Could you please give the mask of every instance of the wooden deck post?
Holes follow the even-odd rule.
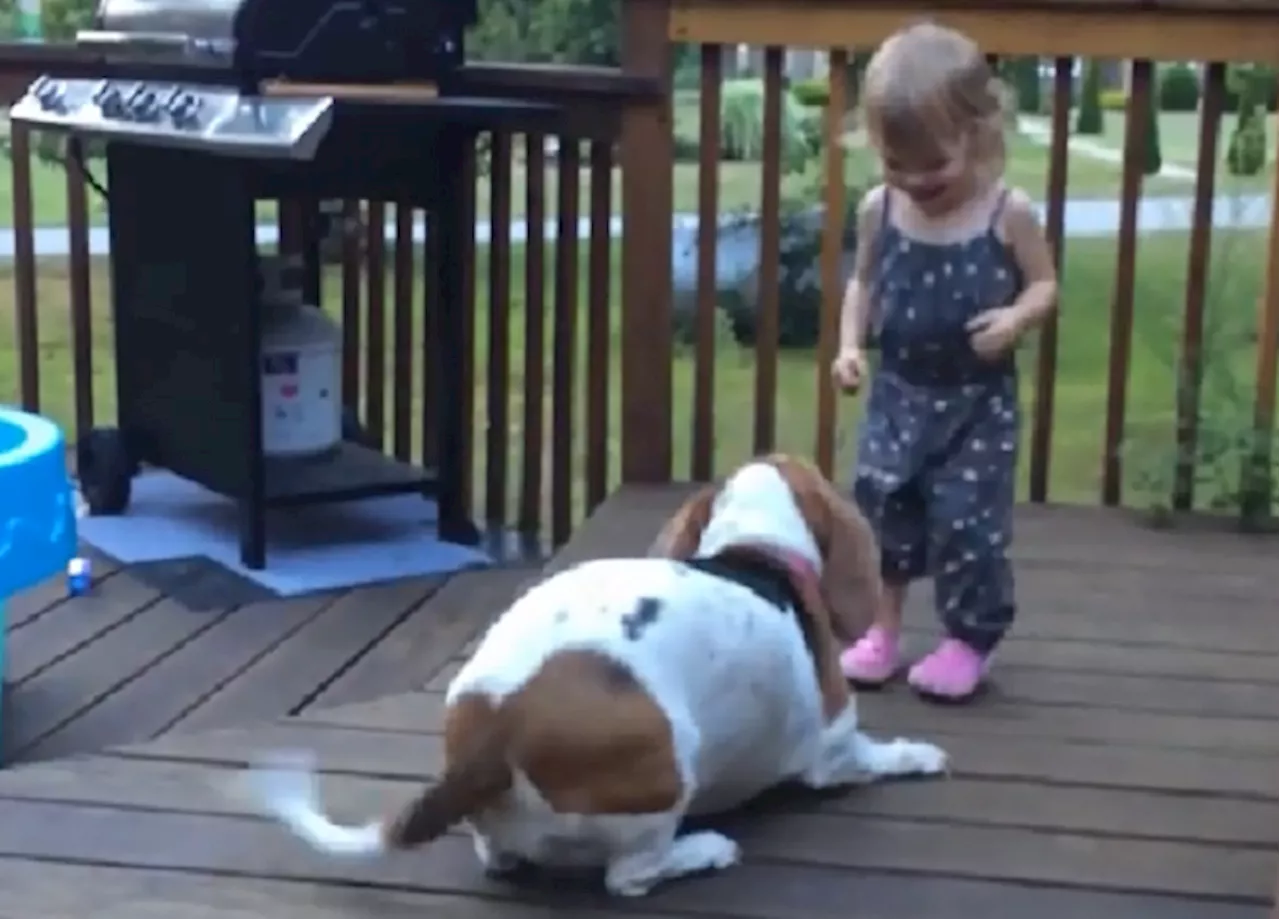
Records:
[[[673,152],[670,81],[671,45],[667,35],[671,0],[624,0],[622,23],[622,65],[628,75],[659,79],[665,87],[660,100],[630,107],[623,116],[621,139],[622,189],[621,443],[623,483],[657,483],[669,481],[672,473],[672,282]]]

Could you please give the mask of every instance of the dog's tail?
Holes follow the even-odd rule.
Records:
[[[391,850],[412,848],[433,841],[453,826],[487,806],[509,788],[513,777],[506,758],[507,738],[497,727],[486,731],[448,767],[442,779],[419,794],[390,821],[375,820],[359,826],[346,826],[335,823],[322,809],[311,757],[299,753],[279,754],[245,773],[243,787],[261,808],[318,851],[337,856],[373,856]]]
[[[514,777],[508,759],[509,738],[501,723],[497,722],[485,725],[471,743],[450,763],[439,782],[425,789],[402,809],[382,834],[385,845],[391,849],[408,849],[429,843],[469,816],[491,804],[510,788]]]

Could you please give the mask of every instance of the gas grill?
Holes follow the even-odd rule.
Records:
[[[465,458],[460,369],[465,340],[466,236],[475,232],[460,182],[481,130],[562,133],[566,114],[552,105],[465,95],[459,77],[466,28],[476,21],[476,0],[102,0],[93,29],[78,34],[75,65],[40,76],[10,112],[11,122],[70,136],[69,155],[75,156],[85,138],[105,143],[117,373],[118,428],[87,432],[77,445],[80,480],[92,513],[124,513],[132,479],[140,465],[159,466],[241,502],[241,561],[252,569],[266,565],[266,507],[418,491],[438,499],[441,538],[469,543],[479,539],[462,500]],[[255,203],[266,198],[306,202],[304,226],[315,228],[321,200],[378,199],[426,209],[430,270],[425,282],[440,338],[422,347],[438,431],[435,468],[396,463],[354,430],[326,457],[301,460],[264,454],[264,392],[282,366],[264,353],[263,271],[255,240]],[[303,239],[303,301],[319,304],[321,272],[316,233]]]
[[[12,118],[36,127],[241,156],[311,158],[331,125],[335,99],[323,93],[313,98],[286,98],[296,84],[326,83],[339,92],[358,86],[409,86],[437,91],[462,62],[464,29],[476,21],[476,0],[105,0],[101,0],[94,29],[81,31],[76,38],[77,48],[101,58],[102,79],[40,77],[13,110]]]

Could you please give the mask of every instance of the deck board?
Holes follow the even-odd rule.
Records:
[[[327,706],[405,690],[424,682],[536,572],[528,567],[467,573],[448,579],[420,578],[329,594],[193,612],[101,558],[94,557],[95,585],[89,594],[69,598],[63,578],[55,578],[15,597],[8,607],[0,763],[6,765],[51,759],[149,739],[173,731],[192,731],[282,717],[318,705]]]
[[[135,706],[151,732],[169,709],[221,677],[196,661],[201,646],[226,650],[235,679],[212,696],[223,701],[151,741],[0,772],[0,885],[8,911],[24,917],[106,915],[114,919],[254,916],[266,919],[446,913],[459,919],[548,919],[556,915],[768,919],[971,919],[978,916],[1062,919],[1112,915],[1129,919],[1262,919],[1274,898],[1277,848],[1276,539],[1211,531],[1161,532],[1144,529],[1122,512],[1030,508],[1020,511],[1018,561],[1020,616],[983,699],[962,708],[927,706],[900,687],[859,696],[863,719],[875,732],[935,738],[953,754],[954,773],[946,780],[888,783],[830,797],[784,790],[718,822],[744,844],[746,863],[727,873],[670,885],[643,902],[607,901],[594,885],[535,877],[516,884],[483,878],[465,836],[455,831],[425,850],[364,864],[324,860],[257,818],[228,788],[237,768],[266,749],[301,748],[316,752],[328,804],[352,820],[392,809],[442,766],[443,688],[488,618],[537,574],[530,570],[463,574],[436,591],[411,582],[334,598],[298,627],[247,666],[230,630],[243,610],[215,621],[145,672],[190,673],[170,704],[148,700],[145,673],[97,704],[101,713]],[[629,489],[613,497],[552,562],[553,571],[593,557],[639,553],[687,489]],[[927,589],[911,600],[912,644],[923,649],[935,633]],[[36,670],[36,680],[73,664],[80,651]],[[345,656],[324,648],[343,643],[363,649]],[[251,712],[271,722],[245,724]]]

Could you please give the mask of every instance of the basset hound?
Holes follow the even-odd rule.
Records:
[[[876,543],[865,521],[812,465],[792,457],[774,456],[750,462],[722,483],[699,491],[665,526],[648,558],[595,560],[559,572],[530,589],[496,620],[448,688],[444,732],[447,765],[443,777],[392,818],[353,828],[333,824],[320,809],[305,760],[283,756],[245,773],[248,789],[264,809],[317,849],[334,854],[369,855],[426,844],[456,824],[466,824],[483,868],[498,875],[524,862],[560,867],[603,867],[609,893],[637,897],[666,879],[731,866],[741,858],[738,843],[715,831],[679,832],[684,816],[728,810],[785,781],[820,789],[947,770],[946,752],[930,743],[901,739],[880,742],[859,731],[855,700],[838,666],[838,639],[854,639],[866,625],[880,589]]]

